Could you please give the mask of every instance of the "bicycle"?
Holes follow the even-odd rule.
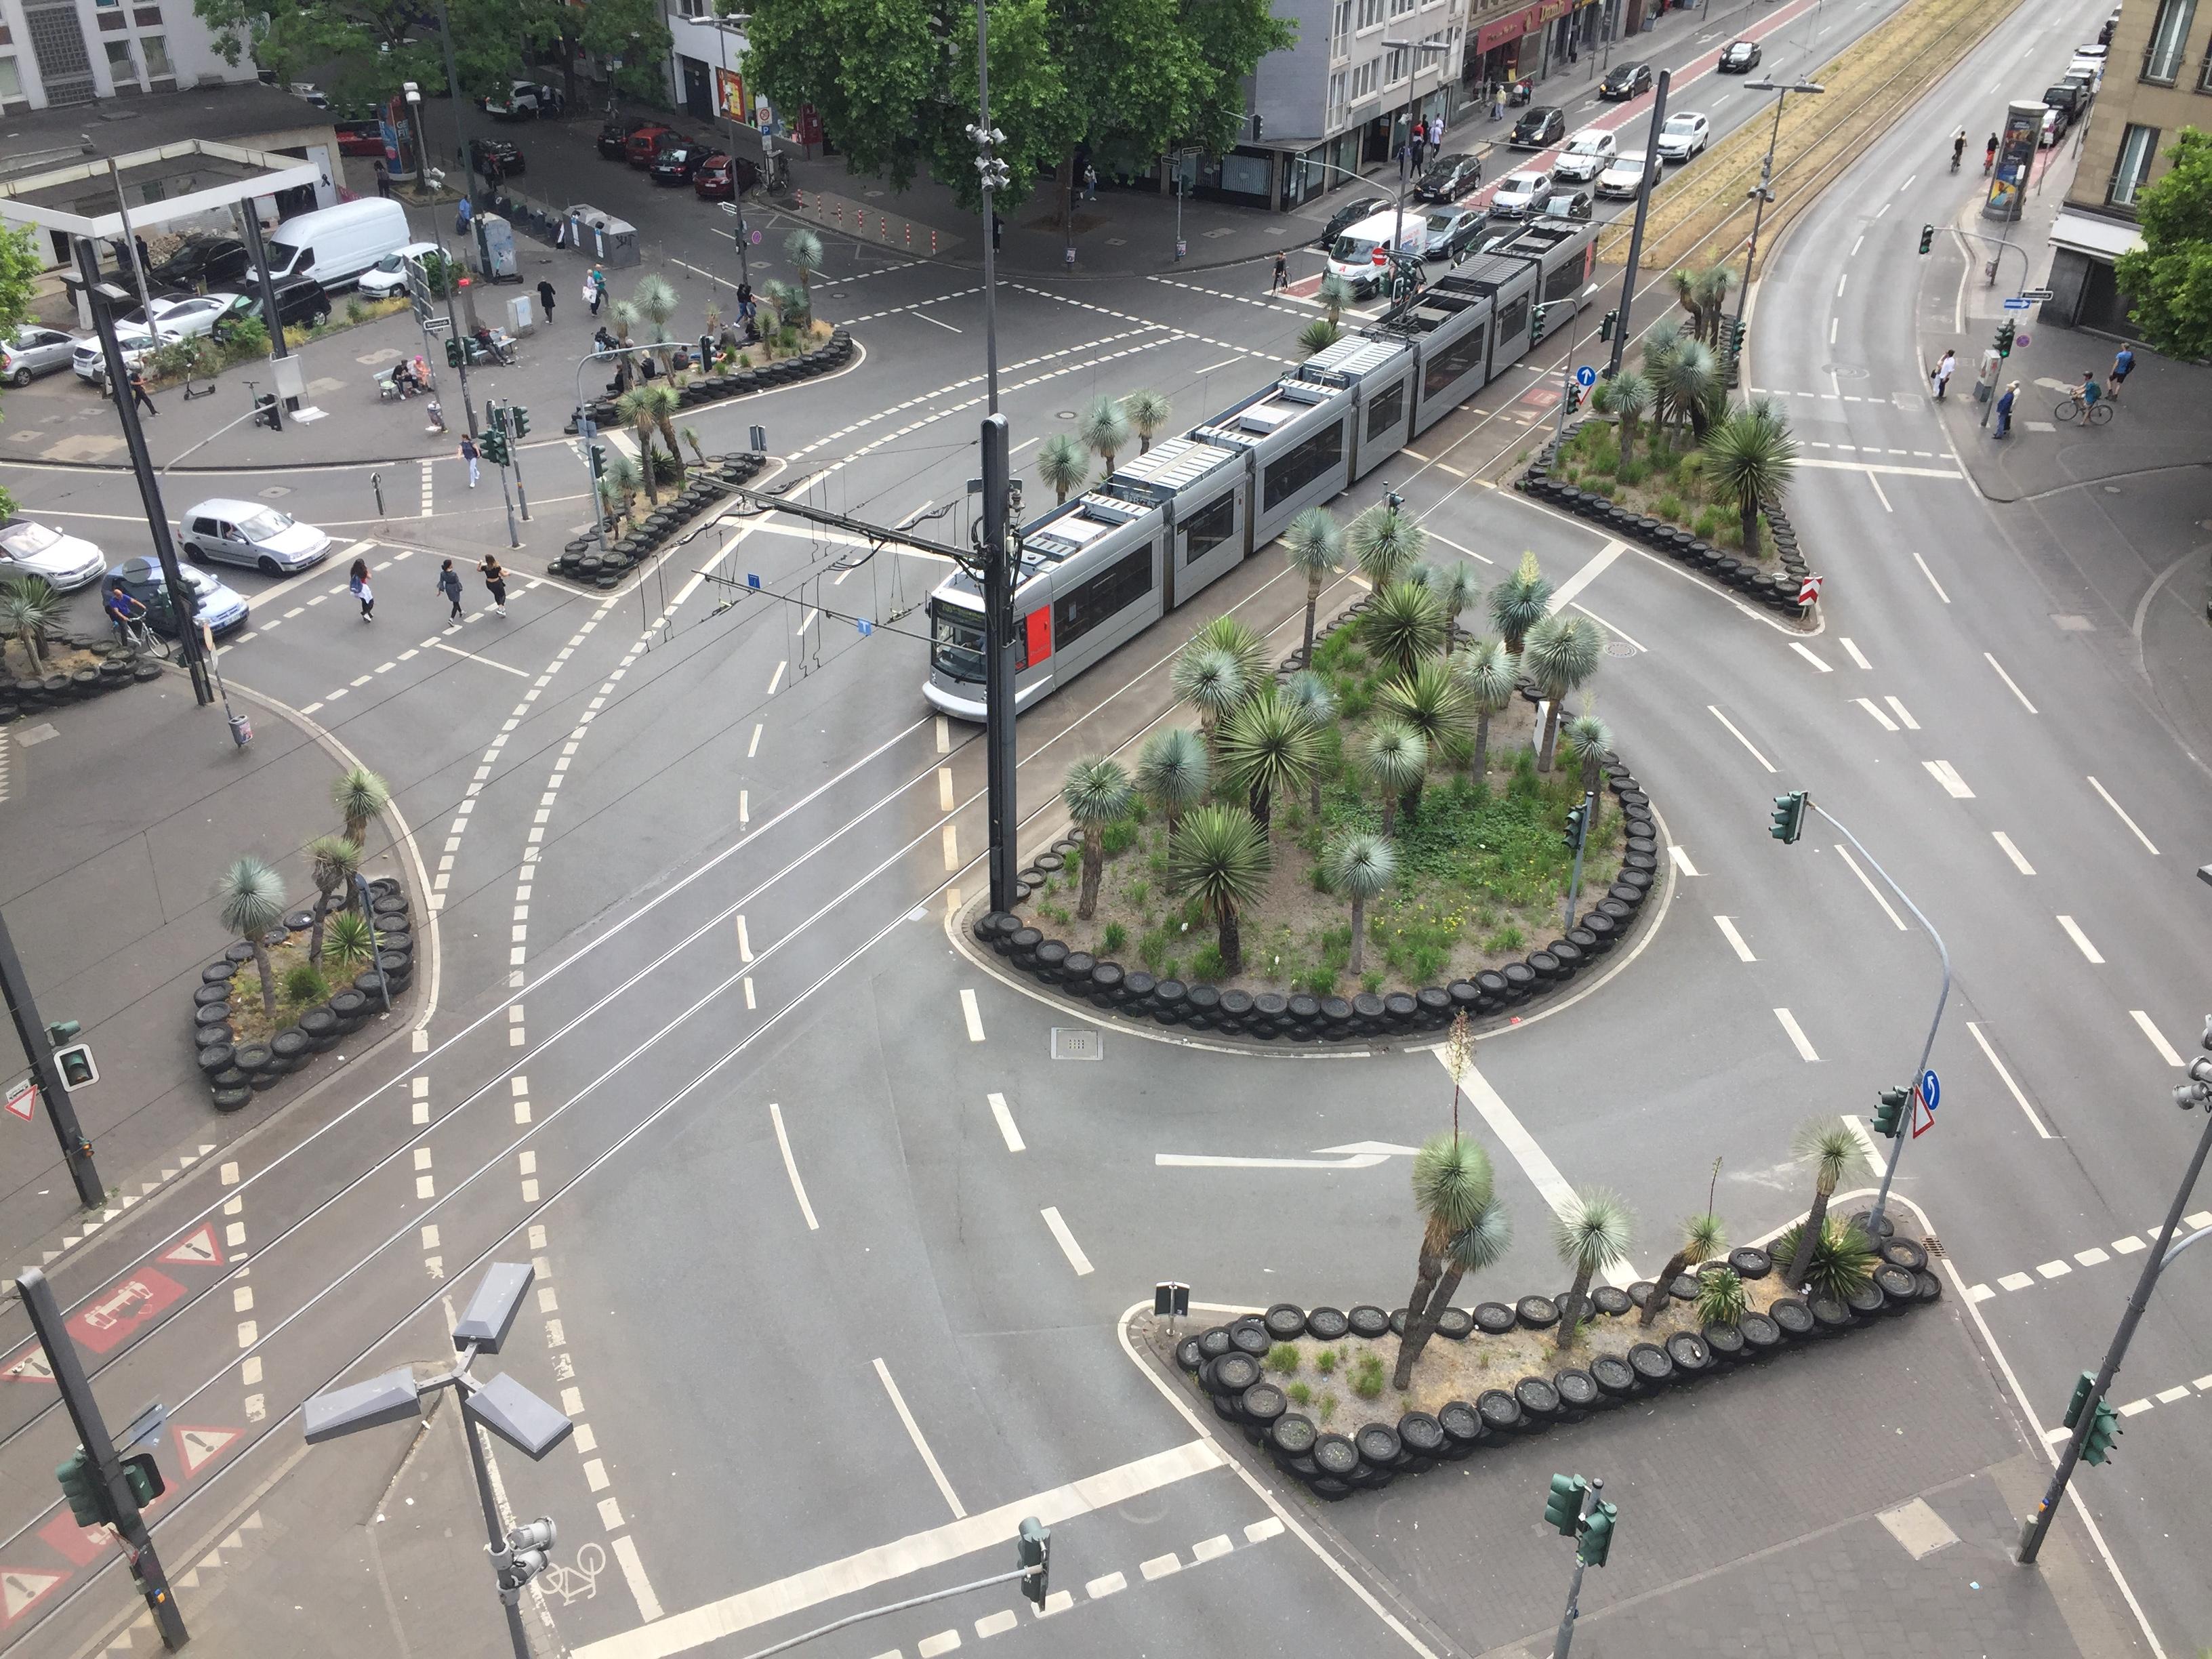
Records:
[[[140,616],[117,624],[122,647],[142,656],[149,656],[165,661],[171,659],[175,647],[173,642],[152,629],[145,618]]]
[[[2085,425],[2101,425],[2109,423],[2114,412],[2108,398],[2101,398],[2094,404],[2085,404],[2079,396],[2069,398],[2056,405],[2053,412],[2056,422],[2067,422],[2080,418]]]

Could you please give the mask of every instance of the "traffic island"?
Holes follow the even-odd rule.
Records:
[[[689,470],[666,495],[627,499],[601,536],[572,538],[549,566],[550,574],[599,590],[612,589],[628,572],[689,535],[691,521],[719,506],[734,489],[750,482],[767,463],[764,454],[738,453],[714,457]]]
[[[20,647],[0,654],[7,673],[0,677],[0,726],[23,717],[56,711],[124,688],[161,679],[164,670],[161,662],[118,647],[112,640],[77,640],[48,646],[36,661],[27,660]]]

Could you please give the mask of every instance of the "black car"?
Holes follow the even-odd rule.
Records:
[[[657,185],[674,185],[688,183],[710,157],[720,153],[710,147],[688,141],[661,149],[649,168],[651,180]]]
[[[1516,121],[1509,140],[1509,147],[1518,149],[1539,150],[1561,140],[1565,135],[1565,118],[1562,110],[1553,106],[1536,106],[1529,109]]]
[[[1316,240],[1317,245],[1325,248],[1332,246],[1340,234],[1351,226],[1391,206],[1391,198],[1381,196],[1367,196],[1355,198],[1339,209],[1328,222]]]
[[[1480,185],[1484,173],[1480,157],[1462,154],[1440,157],[1422,176],[1413,192],[1417,199],[1426,201],[1453,201]]]
[[[488,161],[495,161],[501,176],[511,176],[526,172],[526,159],[520,149],[511,142],[495,138],[472,137],[468,143],[467,153],[470,170],[489,178]]]
[[[597,149],[604,159],[625,160],[627,142],[632,133],[645,126],[656,124],[645,118],[632,116],[611,116],[601,126],[596,138]]]
[[[203,285],[229,283],[245,279],[252,267],[251,253],[243,242],[228,237],[190,238],[179,251],[147,271],[149,283],[157,289],[187,293],[198,291]]]
[[[1730,43],[1722,50],[1717,66],[1721,73],[1747,73],[1759,65],[1762,58],[1762,49],[1758,42],[1740,40]]]
[[[1571,187],[1554,191],[1538,204],[1535,211],[1538,216],[1575,220],[1589,220],[1593,217],[1594,202],[1591,191],[1585,187]]]
[[[1601,82],[1598,89],[1601,99],[1616,100],[1632,99],[1651,89],[1653,83],[1652,71],[1648,63],[1616,66]]]
[[[276,281],[273,288],[281,325],[286,327],[319,327],[329,320],[331,302],[328,293],[316,278],[304,276]],[[258,284],[240,283],[234,291],[211,293],[209,297],[227,301],[229,307],[213,324],[210,332],[219,341],[227,338],[240,319],[263,319],[262,301]]]

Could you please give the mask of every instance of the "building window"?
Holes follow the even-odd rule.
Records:
[[[135,8],[132,14],[132,20],[135,26],[140,28],[161,29],[164,23],[159,6],[140,6]]]
[[[21,100],[23,96],[17,60],[12,56],[0,57],[0,106]]]
[[[2158,84],[2172,85],[2179,75],[2197,0],[2161,0],[2146,49],[2141,79]]]
[[[1406,79],[1408,49],[1402,47],[1390,47],[1386,54],[1383,82],[1386,86],[1394,86]]]
[[[1358,28],[1363,31],[1380,25],[1383,17],[1383,0],[1358,0]]]
[[[2114,206],[2132,207],[2147,178],[2156,153],[2159,129],[2130,123],[2124,130],[2119,149],[2118,157],[2106,196],[2107,202]]]
[[[2197,89],[2198,93],[2212,93],[2212,48],[2208,48],[2206,58],[2201,70]],[[0,28],[0,43],[4,43],[6,37],[4,28]]]
[[[147,74],[152,79],[173,77],[173,72],[167,49],[165,38],[159,35],[141,36],[140,45],[144,55]]]
[[[105,41],[106,53],[112,81],[118,92],[138,90],[139,76],[128,40]]]

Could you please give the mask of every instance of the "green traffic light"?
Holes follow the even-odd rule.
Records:
[[[81,1446],[56,1466],[55,1474],[69,1503],[73,1518],[80,1527],[91,1528],[105,1524],[107,1517],[96,1469]]]
[[[1770,817],[1770,836],[1787,844],[1795,844],[1801,837],[1808,796],[1803,790],[1773,797],[1774,806]]]
[[[1606,1563],[1617,1518],[1617,1504],[1601,1501],[1595,1505],[1585,1521],[1577,1553],[1583,1565],[1601,1568]]]
[[[1910,1097],[1909,1091],[1900,1086],[1881,1091],[1879,1106],[1874,1119],[1874,1128],[1876,1133],[1888,1138],[1895,1138],[1902,1128],[1905,1108]]]
[[[1580,1475],[1554,1474],[1551,1478],[1544,1518],[1563,1535],[1573,1536],[1579,1528],[1583,1498],[1589,1484]]]
[[[2093,1420],[2081,1454],[2081,1460],[2094,1465],[2100,1465],[2107,1461],[2113,1449],[2113,1443],[2122,1432],[2118,1411],[2101,1400],[2096,1406]]]
[[[58,1048],[79,1035],[82,1030],[81,1023],[71,1019],[64,1019],[49,1024],[46,1029],[50,1046]]]
[[[2094,1382],[2094,1374],[2085,1370],[2080,1375],[2069,1407],[2063,1417],[2063,1425],[2069,1429],[2076,1426]]]

